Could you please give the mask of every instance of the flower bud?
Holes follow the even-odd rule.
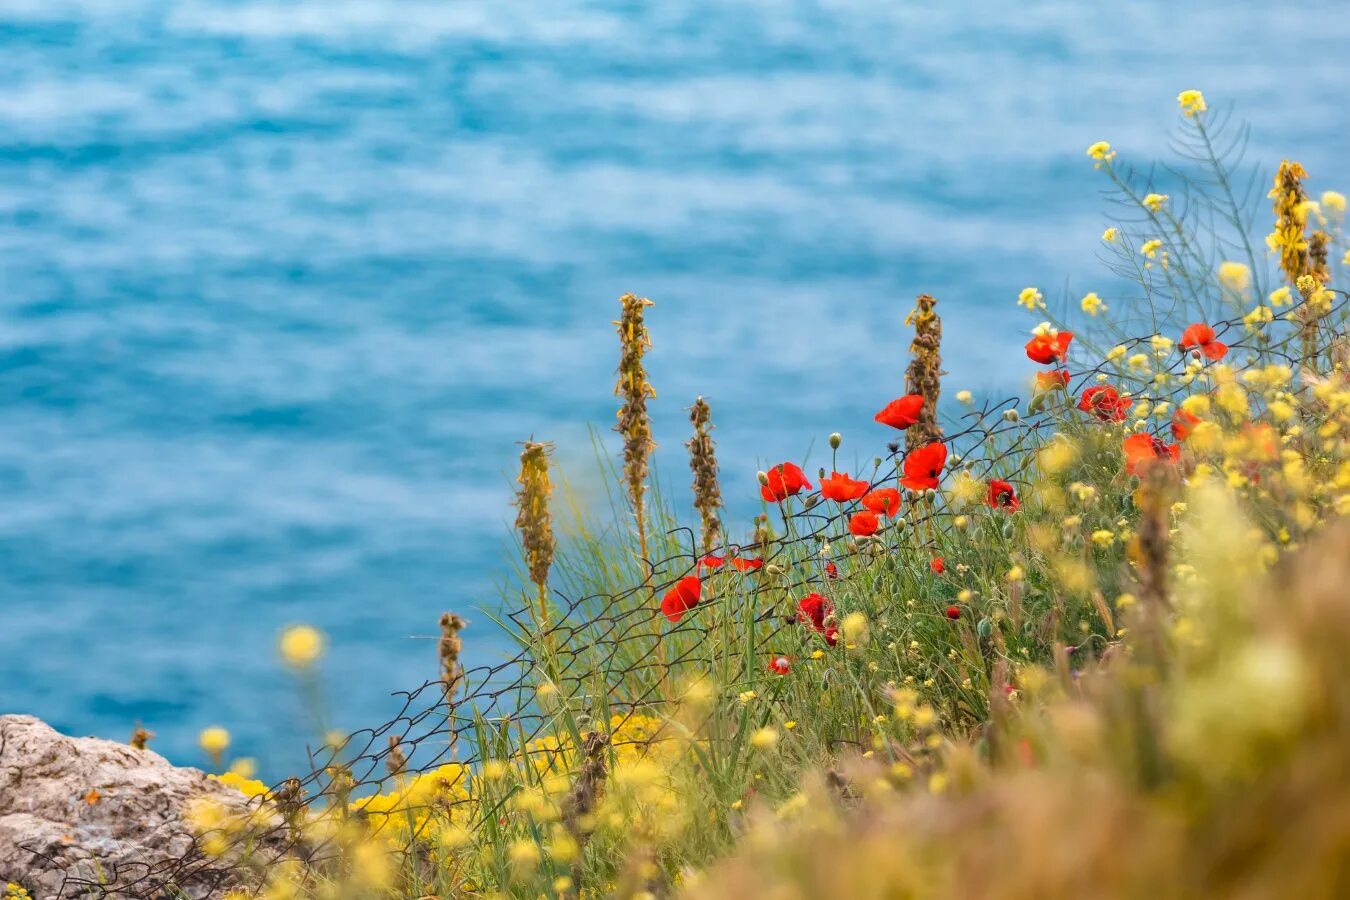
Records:
[[[1018,422],[1020,419],[1020,414],[1015,407],[1004,411],[1003,416],[1004,420],[1010,422]]]
[[[832,449],[838,449],[842,443],[842,434],[835,432],[830,434],[829,439],[829,443]]]
[[[761,470],[757,472],[757,478],[760,484],[766,486],[769,484],[769,480],[767,472]]]

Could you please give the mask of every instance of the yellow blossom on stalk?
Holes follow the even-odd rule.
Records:
[[[1160,334],[1156,334],[1151,337],[1150,342],[1156,355],[1161,356],[1168,354],[1172,351],[1174,344],[1173,340]]]
[[[1180,92],[1177,97],[1177,101],[1186,117],[1192,117],[1207,110],[1205,99],[1201,91],[1192,89]]]
[[[967,390],[960,390],[955,395],[955,399],[959,402],[965,405],[970,405],[973,401],[973,395],[971,391]]]
[[[1152,259],[1156,258],[1158,250],[1162,247],[1162,240],[1154,238],[1147,241],[1141,245],[1140,250],[1141,254],[1148,258]]]
[[[1094,317],[1101,311],[1109,309],[1096,292],[1090,292],[1082,298],[1080,304],[1083,311],[1089,315]]]
[[[1142,201],[1142,205],[1146,208],[1155,213],[1159,212],[1170,198],[1167,194],[1149,193]]]
[[[1291,303],[1293,299],[1291,289],[1287,286],[1282,286],[1269,294],[1268,299],[1272,307],[1278,308]]]
[[[1018,298],[1018,304],[1031,311],[1044,307],[1043,296],[1041,292],[1035,287],[1026,287],[1020,291]]]
[[[1323,193],[1321,199],[1321,206],[1329,213],[1339,217],[1343,216],[1346,210],[1346,196],[1342,193],[1335,191],[1328,190]]]
[[[1144,371],[1148,371],[1151,364],[1147,354],[1140,353],[1130,356],[1126,364],[1132,369]]]
[[[1103,242],[1112,243],[1118,239],[1118,229],[1113,226],[1105,229],[1102,235]]]
[[[322,633],[310,625],[298,625],[285,628],[279,639],[279,650],[284,663],[297,670],[308,668],[322,656],[324,641]]]
[[[763,727],[752,733],[749,739],[750,744],[754,749],[762,751],[767,751],[776,747],[779,737],[778,733],[773,727]]]
[[[1341,261],[1344,266],[1350,266],[1350,250],[1347,250],[1344,255]]]
[[[1023,569],[1020,565],[1015,565],[1009,569],[1005,575],[1005,579],[1011,583],[1021,582],[1025,577],[1025,573]]]
[[[1253,330],[1263,325],[1273,321],[1273,314],[1269,307],[1258,305],[1250,312],[1243,317],[1243,321],[1247,328]]]
[[[1089,146],[1086,151],[1086,155],[1099,162],[1096,168],[1099,168],[1101,162],[1108,161],[1114,158],[1116,154],[1112,149],[1108,141],[1097,141]]]
[[[1115,533],[1109,530],[1102,529],[1093,531],[1091,537],[1093,543],[1102,548],[1110,547],[1115,542]]]
[[[1078,454],[1077,447],[1070,441],[1061,437],[1056,437],[1047,442],[1038,454],[1038,467],[1047,474],[1054,474],[1063,470],[1076,461]]]
[[[1123,358],[1127,352],[1126,348],[1122,345],[1117,345],[1110,350],[1106,355],[1106,359],[1109,361],[1117,361]]]
[[[743,704],[747,704],[754,700],[758,696],[756,691],[752,690],[747,690],[742,692],[738,696],[738,700]]]
[[[1235,418],[1245,418],[1249,413],[1249,406],[1246,392],[1237,383],[1229,382],[1219,386],[1215,395],[1216,401],[1220,408]]]
[[[1223,261],[1218,268],[1218,278],[1224,286],[1235,292],[1245,292],[1251,284],[1251,269],[1243,263],[1232,261]]]
[[[199,745],[212,759],[218,765],[220,758],[230,745],[231,737],[227,729],[219,726],[211,726],[202,730],[199,735]]]
[[[972,503],[983,495],[983,484],[972,476],[967,470],[961,470],[950,481],[947,488],[949,500],[952,504],[960,506]]]
[[[844,618],[841,624],[841,630],[846,641],[851,644],[860,645],[867,642],[869,634],[869,625],[867,617],[862,612],[853,612]]]
[[[1181,401],[1181,408],[1186,412],[1197,417],[1201,417],[1207,414],[1210,409],[1210,399],[1207,395],[1201,394],[1195,394],[1187,397]]]

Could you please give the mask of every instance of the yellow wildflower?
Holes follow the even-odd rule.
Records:
[[[1093,531],[1091,537],[1093,543],[1102,548],[1110,547],[1115,542],[1115,533],[1109,530],[1102,529]]]
[[[1251,284],[1251,269],[1243,263],[1232,261],[1223,261],[1218,268],[1218,276],[1221,283],[1226,287],[1235,292],[1244,292]]]
[[[1018,298],[1018,304],[1031,311],[1044,306],[1043,297],[1042,293],[1035,287],[1026,287],[1020,291]]]
[[[1292,303],[1292,292],[1288,286],[1283,286],[1270,293],[1268,299],[1272,307],[1278,308]]]
[[[1102,234],[1102,239],[1104,242],[1113,243],[1118,239],[1118,228],[1114,227],[1107,227]]]
[[[201,748],[214,758],[223,753],[230,745],[230,735],[227,729],[219,726],[211,726],[202,730],[199,735],[199,744]]]
[[[779,737],[778,732],[771,727],[763,727],[753,732],[749,738],[749,742],[752,747],[757,750],[764,751],[772,750],[777,744]]]
[[[1346,197],[1343,193],[1328,190],[1324,192],[1321,198],[1321,205],[1328,212],[1338,217],[1342,216],[1346,210]]]
[[[1193,89],[1183,91],[1178,94],[1177,101],[1186,117],[1192,117],[1208,109],[1202,92]]]
[[[1086,155],[1099,162],[1108,161],[1112,159],[1116,155],[1108,141],[1097,141],[1089,146],[1086,151]]]
[[[284,629],[279,640],[280,656],[287,665],[297,670],[309,668],[323,653],[324,639],[322,633],[310,625],[296,625]]]
[[[1162,246],[1162,241],[1159,239],[1150,239],[1143,244],[1140,248],[1141,254],[1148,258],[1153,259],[1157,257],[1157,252]]]
[[[1165,194],[1149,193],[1142,201],[1143,206],[1152,212],[1156,213],[1160,211],[1165,204],[1171,197]]]
[[[971,404],[973,401],[973,396],[970,390],[960,390],[955,395],[956,400],[961,403],[967,405]]]
[[[1089,315],[1094,317],[1101,311],[1108,309],[1107,305],[1101,299],[1098,294],[1094,292],[1090,292],[1082,298],[1080,305],[1083,311]]]

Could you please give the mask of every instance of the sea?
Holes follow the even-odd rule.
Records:
[[[490,665],[512,651],[491,618],[512,588],[511,493],[519,441],[546,438],[582,499],[600,494],[591,429],[613,453],[616,298],[629,290],[648,297],[657,464],[674,497],[687,489],[685,408],[700,394],[711,401],[732,520],[749,518],[759,466],[818,452],[832,430],[845,434],[845,451],[869,460],[890,438],[870,415],[900,390],[908,337],[902,320],[920,291],[940,297],[948,389],[1015,390],[1029,370],[1019,348],[1033,323],[1014,301],[1028,284],[1059,300],[1108,286],[1099,237],[1115,212],[1083,148],[1103,138],[1141,168],[1169,157],[1181,89],[1202,89],[1213,111],[1251,124],[1246,159],[1269,170],[1287,155],[1308,167],[1313,191],[1350,188],[1350,9],[1344,2],[875,0],[0,0],[0,713],[33,713],[64,732],[125,739],[138,723],[157,733],[151,745],[179,764],[209,765],[196,736],[217,723],[233,734],[229,757],[252,757],[273,780],[302,769],[316,731],[297,681],[277,662],[276,634],[291,622],[321,627],[329,644],[317,678],[331,728],[376,726],[399,707],[396,693],[435,677],[437,618],[444,609],[464,614],[467,661]]]

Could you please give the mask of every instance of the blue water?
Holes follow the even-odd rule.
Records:
[[[1350,21],[1344,3],[1002,2],[629,2],[289,0],[0,0],[0,711],[34,712],[67,731],[123,738],[138,719],[159,733],[155,746],[180,763],[200,763],[196,730],[220,722],[275,777],[299,765],[305,730],[293,688],[274,660],[274,635],[285,622],[313,621],[332,637],[323,679],[342,726],[374,724],[393,707],[388,693],[433,677],[436,616],[491,603],[506,569],[509,479],[517,441],[532,434],[558,441],[560,462],[577,474],[588,468],[587,423],[610,424],[615,298],[628,289],[651,295],[660,463],[682,483],[683,408],[700,392],[713,400],[729,494],[753,495],[755,463],[795,456],[836,428],[867,456],[887,438],[869,414],[899,386],[905,340],[901,320],[916,291],[943,298],[951,388],[1006,384],[1025,371],[1016,291],[1035,283],[1051,294],[1096,288],[1103,208],[1084,146],[1103,137],[1138,160],[1164,154],[1179,89],[1196,87],[1253,121],[1251,158],[1269,164],[1296,153],[1324,187],[1346,188]],[[489,663],[505,651],[484,615],[471,613],[470,660]]]

